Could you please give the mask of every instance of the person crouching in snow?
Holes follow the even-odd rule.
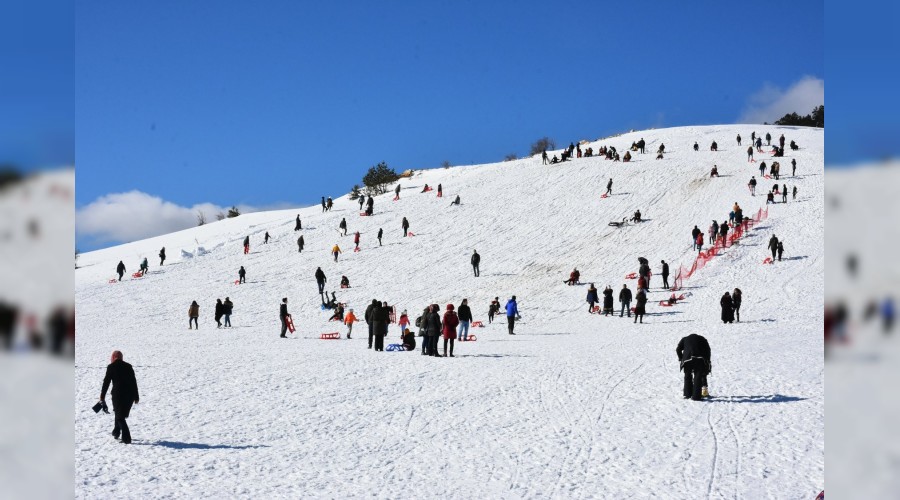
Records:
[[[402,342],[403,348],[407,351],[414,351],[416,348],[416,343],[415,336],[408,328],[403,331],[402,338]]]

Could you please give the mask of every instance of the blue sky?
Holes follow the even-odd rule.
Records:
[[[79,1],[76,5],[75,110],[77,118],[78,209],[100,199],[115,210],[117,202],[190,209],[201,203],[258,207],[317,203],[319,197],[344,195],[371,165],[384,161],[396,169],[437,167],[444,159],[456,165],[499,161],[509,153],[526,154],[530,142],[547,134],[560,144],[634,128],[736,122],[790,103],[794,94],[825,79],[824,8],[821,2],[608,4],[604,2],[266,2],[144,2]],[[110,215],[89,222],[79,219],[78,245],[85,250],[118,241],[115,227],[127,223]],[[114,199],[101,197],[134,190],[142,192]]]

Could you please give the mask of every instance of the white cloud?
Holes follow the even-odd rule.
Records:
[[[227,212],[228,207],[223,207],[210,203],[197,204],[191,207],[181,206],[158,197],[134,190],[126,193],[115,193],[102,196],[76,211],[76,232],[100,242],[128,242],[169,233],[196,226],[198,212],[203,213],[208,223],[216,221],[216,214]],[[257,207],[238,205],[242,213],[260,211]]]
[[[748,99],[748,103],[741,116],[739,123],[772,123],[788,113],[796,112],[802,116],[809,114],[815,107],[824,104],[824,80],[809,76],[805,76],[785,90],[779,88],[767,83],[757,92]]]

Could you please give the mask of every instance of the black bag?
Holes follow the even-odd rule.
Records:
[[[101,409],[106,413],[108,414],[109,412],[108,407],[105,401],[101,400],[96,403],[92,408],[95,413],[99,413]]]
[[[423,316],[420,316],[416,318],[415,323],[414,323],[416,327],[421,327],[422,317]]]

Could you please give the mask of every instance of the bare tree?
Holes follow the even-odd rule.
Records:
[[[197,225],[200,226],[204,225],[206,223],[206,219],[204,213],[198,210],[197,215]]]
[[[448,160],[444,160],[441,164],[441,167],[445,169],[447,169],[451,167],[452,166],[450,162]]]
[[[516,153],[511,153],[507,155],[506,155],[504,159],[504,161],[511,161],[519,159]]]
[[[532,156],[541,153],[546,150],[552,150],[556,148],[556,144],[554,140],[547,137],[542,137],[533,143],[530,148],[530,155]]]
[[[219,212],[216,216],[217,220],[220,221],[227,217],[226,216],[225,213],[221,212]]]

